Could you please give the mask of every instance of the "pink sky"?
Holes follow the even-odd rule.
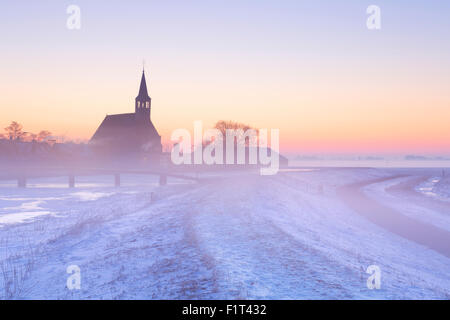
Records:
[[[26,11],[21,4],[10,4],[8,10],[2,10],[3,34],[0,55],[0,129],[14,120],[22,123],[27,131],[35,132],[44,129],[73,138],[89,139],[106,114],[133,112],[143,59],[147,61],[149,93],[152,98],[152,119],[165,142],[173,130],[179,128],[192,129],[193,121],[203,120],[205,128],[222,119],[244,122],[255,127],[280,129],[282,151],[296,153],[417,153],[450,154],[450,46],[448,40],[450,25],[441,7],[406,6],[382,0],[383,30],[369,31],[365,26],[365,6],[361,4],[347,4],[341,7],[333,2],[302,4],[289,1],[278,4],[268,1],[256,6],[240,2],[230,2],[228,6],[194,2],[190,6],[138,3],[131,5],[113,3],[103,4],[80,1],[83,17],[81,30],[71,31],[65,28],[65,5],[44,1],[40,4],[28,4]],[[150,20],[145,13],[152,12]]]

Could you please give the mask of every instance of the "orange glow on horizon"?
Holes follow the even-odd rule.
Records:
[[[260,63],[246,67],[241,64],[224,66],[218,70],[209,70],[213,63],[207,59],[188,68],[180,69],[169,69],[170,61],[165,61],[153,68],[148,77],[149,93],[152,98],[152,119],[165,144],[170,144],[170,133],[179,127],[191,130],[194,120],[202,120],[205,128],[212,127],[218,120],[231,120],[245,123],[257,128],[276,128],[280,130],[282,152],[301,153],[424,153],[449,154],[450,128],[447,123],[450,116],[450,80],[434,74],[425,74],[421,78],[413,77],[410,71],[401,67],[402,73],[394,78],[386,79],[374,68],[370,77],[355,72],[351,77],[339,68],[328,72],[305,65],[296,67],[311,76],[299,76],[287,72],[281,77],[278,69],[258,68]],[[62,71],[57,68],[46,69],[47,57],[39,63],[7,69],[9,77],[0,79],[0,85],[5,91],[0,97],[1,113],[0,124],[4,129],[12,120],[20,122],[26,131],[35,132],[46,129],[56,135],[76,139],[88,140],[107,114],[134,112],[134,99],[137,94],[141,72],[134,66],[128,65],[111,71],[108,65],[99,66],[76,64],[68,66]],[[342,75],[336,80],[335,72]]]

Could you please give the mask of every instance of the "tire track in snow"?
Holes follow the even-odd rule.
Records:
[[[257,192],[262,185],[257,182],[248,182],[244,180],[228,179],[217,185],[211,186],[209,193],[196,208],[197,214],[189,216],[191,227],[195,233],[195,237],[199,239],[199,243],[213,260],[218,270],[218,284],[224,298],[258,298],[285,299],[314,298],[354,298],[355,291],[341,285],[336,274],[341,272],[348,276],[349,270],[324,256],[279,227],[273,220],[267,218],[267,215],[276,214]],[[356,272],[353,272],[357,288],[361,288],[360,281]]]

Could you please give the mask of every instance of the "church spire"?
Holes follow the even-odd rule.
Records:
[[[136,118],[139,122],[143,123],[147,123],[151,120],[150,119],[151,99],[148,94],[145,76],[145,70],[143,70],[140,85],[139,91],[138,95],[135,100],[135,110]]]
[[[143,69],[142,74],[140,86],[138,97],[139,98],[143,98],[145,99],[149,97],[147,89],[146,81],[145,76],[145,72]]]

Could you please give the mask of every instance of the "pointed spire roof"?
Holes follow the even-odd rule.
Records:
[[[144,70],[143,70],[141,79],[139,93],[137,98],[149,98],[148,91],[147,92],[147,87],[146,83],[145,74]]]

